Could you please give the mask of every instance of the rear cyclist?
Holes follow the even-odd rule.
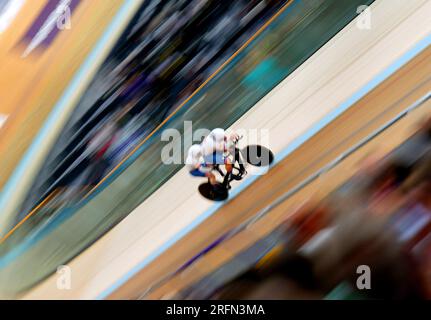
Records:
[[[188,156],[186,161],[186,165],[190,174],[196,177],[207,177],[212,185],[216,184],[217,182],[214,174],[211,172],[212,168],[211,166],[207,166],[203,160],[202,147],[199,143],[191,146],[188,152]]]

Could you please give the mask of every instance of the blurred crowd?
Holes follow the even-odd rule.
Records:
[[[350,180],[319,203],[307,203],[280,227],[282,234],[277,245],[254,266],[213,294],[212,298],[219,299],[398,299],[431,299],[431,117],[415,135],[387,156],[368,156],[358,173]],[[363,279],[359,279],[365,272],[360,265],[369,268],[369,287],[360,287]]]
[[[64,199],[70,200],[82,196],[82,192],[86,192],[86,188],[94,186],[164,120],[265,23],[287,1],[261,0],[218,1],[213,0],[150,0],[145,3],[126,31],[80,103],[72,117],[73,123],[57,143],[55,155],[47,164],[32,193],[32,198],[28,201],[32,206],[34,201],[45,197],[55,190],[61,190]]]

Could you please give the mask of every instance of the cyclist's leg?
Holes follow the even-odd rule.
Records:
[[[195,170],[190,171],[190,174],[195,177],[207,177],[209,181],[209,183],[213,184],[213,185],[217,183],[215,175],[210,171],[204,172],[198,169],[193,169]]]
[[[232,173],[233,168],[233,164],[229,157],[224,157],[223,161],[226,169],[226,174],[223,181],[223,185],[227,188],[230,189],[230,184]]]
[[[238,162],[240,171],[239,176],[241,176],[246,172],[245,167],[243,163],[243,161],[241,157],[240,151],[239,149],[235,147],[235,161]]]
[[[212,164],[202,163],[201,168],[201,172],[203,172],[208,179],[209,183],[213,185],[217,184],[217,180],[215,174],[211,171],[213,170],[213,166]]]
[[[209,183],[213,185],[217,184],[217,182],[216,178],[214,174],[210,172],[208,172],[207,174],[206,172],[206,176],[208,179]]]
[[[225,167],[227,172],[230,173],[231,173],[233,169],[233,165],[232,161],[228,158],[226,156],[225,162],[224,160],[225,164]]]
[[[206,174],[198,169],[195,169],[189,172],[192,176],[197,177],[206,177]]]

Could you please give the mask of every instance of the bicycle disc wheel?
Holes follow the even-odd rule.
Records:
[[[269,166],[274,160],[274,155],[271,150],[263,146],[259,145],[250,145],[248,146],[247,146],[241,150],[242,155],[245,161],[251,165],[259,167]]]
[[[201,195],[207,199],[214,201],[223,201],[227,199],[228,197],[228,191],[221,183],[215,184],[217,185],[212,185],[209,183],[203,183],[198,188]]]

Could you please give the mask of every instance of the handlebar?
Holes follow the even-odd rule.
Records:
[[[239,140],[241,140],[243,137],[243,135],[239,136],[238,137],[238,138],[233,141],[235,145],[238,144]]]

